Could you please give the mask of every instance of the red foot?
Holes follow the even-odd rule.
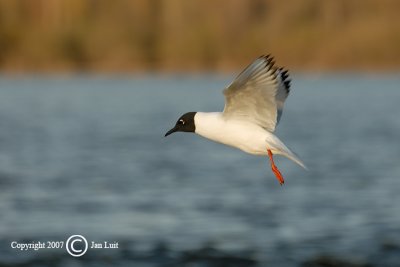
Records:
[[[273,159],[273,155],[270,149],[266,150],[268,151],[268,155],[271,163],[271,168],[280,184],[281,185],[285,184],[284,183],[284,179],[282,175],[279,170],[275,164]]]

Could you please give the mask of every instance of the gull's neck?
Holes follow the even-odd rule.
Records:
[[[207,138],[214,140],[214,135],[220,135],[223,128],[226,122],[224,118],[223,117],[221,112],[197,112],[194,118],[195,126],[195,133]]]

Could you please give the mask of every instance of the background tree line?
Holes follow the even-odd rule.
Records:
[[[400,1],[392,0],[291,0],[283,1],[261,0],[202,0],[126,0],[116,1],[94,0],[0,0],[0,68],[3,72],[114,71],[168,71],[229,70],[238,68],[260,54],[271,53],[283,64],[302,70],[398,70],[400,65]]]

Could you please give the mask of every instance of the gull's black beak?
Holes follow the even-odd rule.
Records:
[[[166,137],[171,134],[177,131],[178,131],[178,127],[176,125],[175,127],[168,131],[165,135],[165,137]]]

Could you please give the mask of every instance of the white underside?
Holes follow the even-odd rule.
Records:
[[[289,158],[304,168],[305,166],[300,159],[285,146],[274,134],[255,124],[246,122],[241,120],[227,119],[223,117],[222,113],[218,112],[209,113],[197,112],[194,119],[196,128],[195,132],[199,135],[214,141],[240,149],[245,152],[256,155],[268,155],[268,149],[272,151],[273,154],[280,154]]]

